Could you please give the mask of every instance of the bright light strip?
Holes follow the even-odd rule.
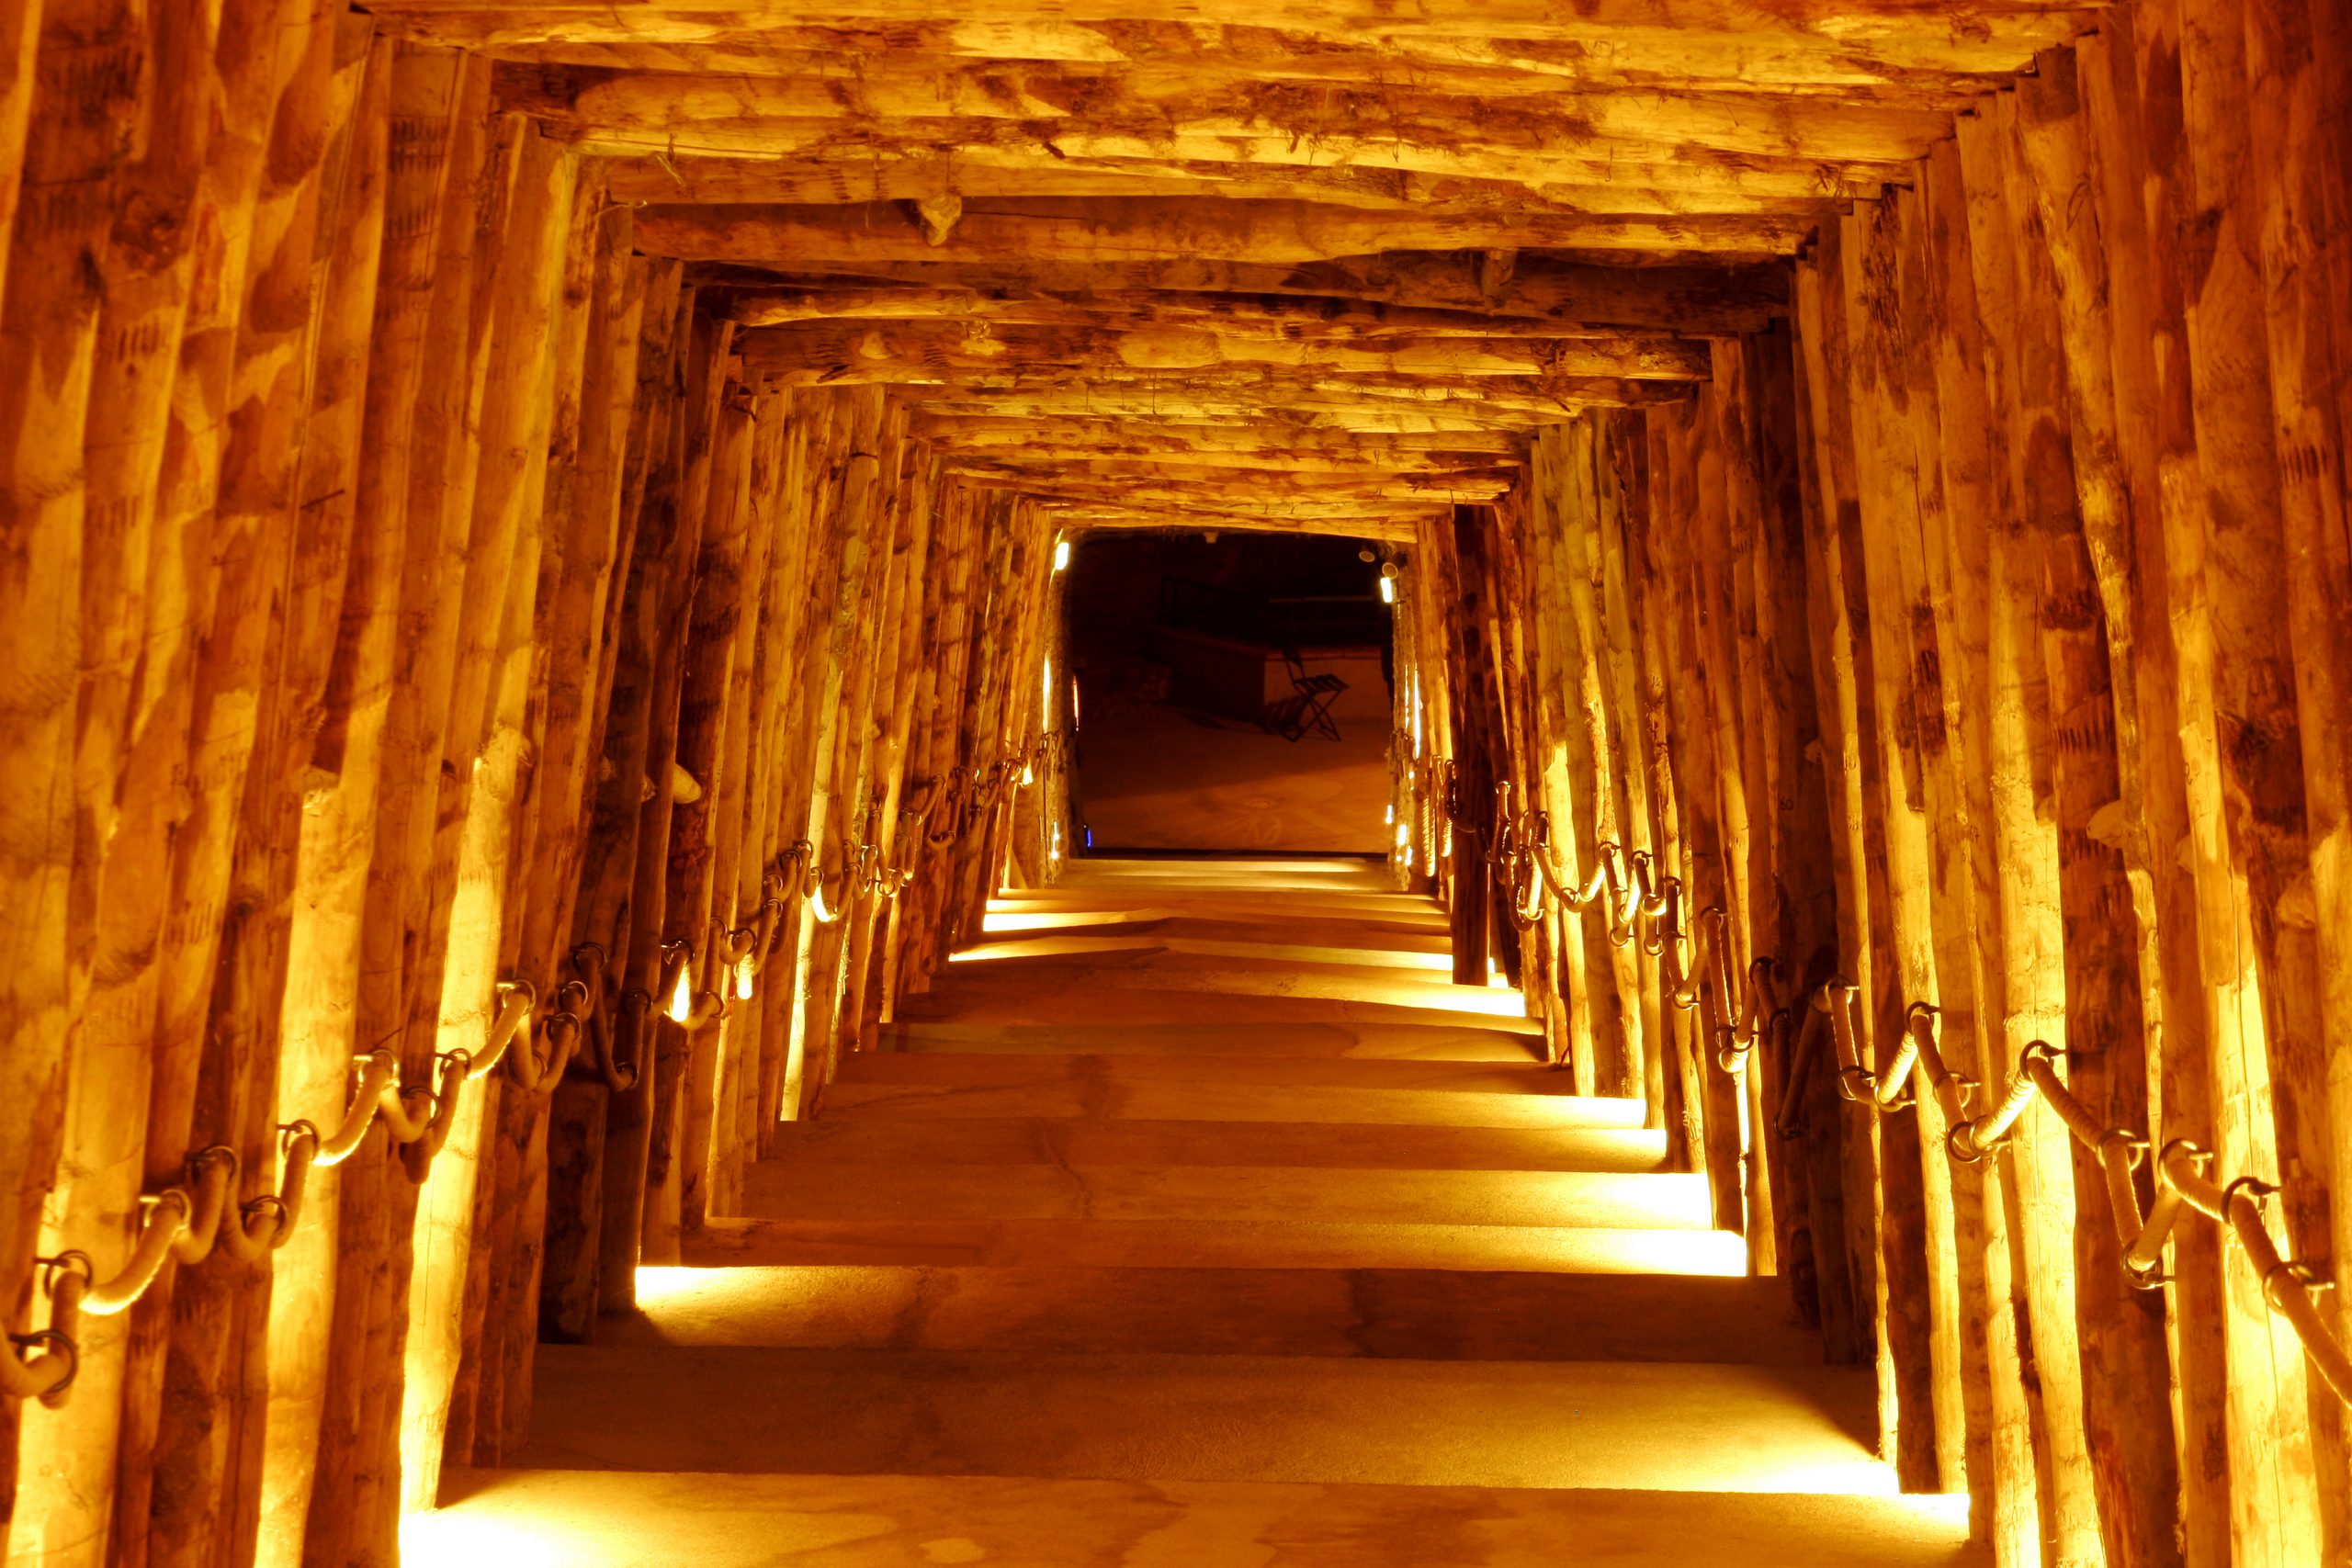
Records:
[[[1053,561],[1053,570],[1057,573],[1064,571],[1068,569],[1071,557],[1071,545],[1068,537],[1060,537],[1056,540]]]
[[[1396,602],[1394,579],[1383,577],[1378,580],[1379,595],[1384,603],[1392,605]]]

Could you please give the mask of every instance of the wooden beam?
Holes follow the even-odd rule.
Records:
[[[825,287],[827,280],[812,279],[789,288],[740,288],[723,305],[729,317],[746,326],[773,327],[824,321],[941,321],[1026,326],[1182,328],[1229,337],[1283,341],[1374,342],[1404,336],[1532,342],[1618,335],[1621,331],[1573,322],[1333,299],[1306,301],[1277,296],[1163,294],[1140,289],[1069,294],[897,285]],[[1662,334],[1695,358],[1705,349],[1692,339]]]
[[[675,136],[582,131],[580,146],[609,172],[618,196],[637,203],[810,204],[966,197],[1216,197],[1314,201],[1386,211],[1419,211],[1508,219],[1531,210],[1566,217],[1592,210],[1669,214],[1765,212],[1872,196],[1898,166],[1749,156],[1735,161],[1522,153],[1476,160],[1417,152],[1401,167],[1398,149],[1383,144],[1340,150],[1354,162],[1306,162],[1250,141],[1193,139],[1182,147],[1089,152],[1049,127],[981,120],[926,122],[918,131],[871,130],[831,120],[763,121],[757,132],[708,143],[698,133],[683,148]]]
[[[813,293],[844,288],[875,291],[887,285],[947,295],[1170,298],[1184,308],[1220,309],[1223,301],[1193,298],[1231,295],[1312,299],[1326,312],[1366,305],[1583,328],[1666,327],[1692,336],[1748,332],[1787,313],[1790,292],[1787,263],[1684,266],[1600,265],[1543,254],[1521,254],[1509,279],[1495,288],[1480,256],[1466,253],[1384,252],[1298,265],[1236,264],[1195,257],[1154,262],[1058,263],[1023,258],[977,263],[938,258],[899,263],[857,263],[803,255],[763,267],[698,267],[695,281],[743,289],[779,288]]]
[[[2085,14],[2060,11],[1975,17],[1968,27],[1884,37],[1782,28],[1747,17],[1727,33],[1659,25],[1606,28],[1607,48],[1553,49],[1529,32],[1465,37],[1366,28],[1338,37],[1277,29],[1282,23],[1254,22],[1246,37],[1248,68],[1261,80],[1382,85],[1404,74],[1428,89],[1530,92],[1566,84],[1675,87],[1733,80],[1755,91],[1885,90],[1918,97],[1970,89],[1981,76],[2014,73],[2036,48],[2079,33]],[[835,74],[886,60],[902,69],[1001,61],[1147,64],[1210,72],[1239,59],[1235,38],[1221,25],[1195,20],[1143,27],[1038,16],[1007,26],[932,17],[887,22],[830,15],[810,21],[763,12],[703,13],[687,19],[640,7],[568,16],[527,8],[424,12],[379,6],[402,28],[449,42],[540,61],[614,67],[758,74]]]
[[[1784,214],[1673,219],[1645,216],[1534,217],[1510,221],[1401,215],[1313,203],[1132,198],[969,201],[953,235],[935,246],[919,220],[896,203],[831,206],[650,206],[639,211],[635,227],[641,252],[689,260],[806,266],[814,256],[860,265],[940,261],[1098,264],[1188,260],[1297,264],[1363,255],[1388,247],[1441,251],[1498,247],[1642,252],[1664,256],[1719,254],[1752,261],[1792,252],[1815,225],[1809,217]]]
[[[1525,440],[1509,433],[1475,431],[1431,434],[1357,434],[1268,425],[1260,420],[1229,423],[1015,416],[926,414],[918,417],[911,430],[949,454],[1008,448],[1112,456],[1186,453],[1201,460],[1284,461],[1302,467],[1320,461],[1347,462],[1374,458],[1400,462],[1421,458],[1460,462],[1475,456],[1495,463],[1519,463],[1525,457]]]
[[[1376,513],[1312,516],[1220,509],[1213,506],[1102,502],[1043,496],[1033,501],[1041,517],[1065,531],[1095,528],[1179,530],[1189,532],[1271,532],[1329,535],[1399,542],[1414,539],[1419,524],[1443,514],[1443,510],[1400,502]]]
[[[1181,498],[1228,498],[1237,502],[1295,498],[1330,502],[1421,499],[1489,500],[1511,488],[1511,472],[1488,468],[1428,472],[1391,471],[1367,468],[1352,471],[1309,473],[1261,470],[1156,459],[1071,458],[1035,461],[951,458],[949,470],[978,484],[1023,489],[1038,493],[1079,493],[1153,498],[1164,491]]]
[[[1057,367],[1194,375],[1231,368],[1332,371],[1351,375],[1420,377],[1447,380],[1488,378],[1617,378],[1686,381],[1705,378],[1710,362],[1705,344],[1657,334],[1544,341],[1404,336],[1336,343],[1224,333],[1193,328],[1042,327],[922,321],[814,322],[748,331],[742,339],[745,368],[789,386],[884,381],[941,382],[1013,369],[1035,373]]]
[[[503,107],[528,112],[559,131],[679,133],[690,148],[713,129],[762,133],[767,121],[841,122],[868,135],[948,119],[1021,122],[1057,137],[1064,126],[1080,132],[1074,153],[1131,138],[1159,151],[1199,142],[1286,143],[1280,155],[1251,161],[1319,163],[1348,161],[1344,145],[1367,134],[1409,152],[1390,161],[1410,168],[1418,155],[1474,163],[1512,152],[1542,158],[1615,148],[1645,148],[1698,162],[1717,154],[1894,164],[1921,155],[1947,129],[1944,110],[1860,98],[1748,95],[1728,77],[1722,90],[1669,92],[1569,86],[1540,80],[1498,102],[1498,81],[1453,94],[1400,73],[1383,82],[1307,88],[1259,79],[1246,52],[1216,69],[1065,62],[894,70],[886,56],[853,74],[718,75],[554,65],[503,67],[498,78]],[[1335,136],[1343,147],[1325,152],[1310,143]]]
[[[1119,386],[1101,388],[1059,385],[1010,389],[943,388],[938,395],[908,399],[919,414],[956,417],[1115,418],[1144,421],[1257,422],[1268,430],[1365,434],[1518,433],[1561,417],[1460,401],[1438,404],[1365,401],[1364,398],[1301,391],[1275,405],[1238,385],[1176,393],[1166,388]]]
[[[1552,71],[1574,74],[1600,39],[1669,47],[1677,37],[1698,36],[1727,43],[1746,39],[1801,52],[1902,58],[1995,69],[2004,54],[2074,37],[2095,14],[2069,0],[1921,8],[1904,0],[1822,0],[1768,10],[1731,0],[1589,0],[1566,11],[1544,0],[1515,0],[1458,12],[1426,6],[1405,16],[1379,0],[1273,0],[1262,6],[1227,0],[1030,0],[1026,4],[991,7],[988,26],[970,28],[991,55],[1097,57],[1114,47],[1102,38],[1138,30],[1150,39],[1166,25],[1280,30],[1358,48],[1369,39],[1403,58],[1549,61]],[[756,9],[715,13],[704,0],[662,0],[618,8],[603,0],[558,0],[528,7],[492,7],[474,0],[378,0],[377,14],[457,41],[516,47],[557,38],[691,41],[729,28],[835,28],[853,18],[903,25],[938,22],[932,0],[865,0],[839,7],[764,3]],[[1121,23],[1154,23],[1148,30],[1119,28]],[[1539,45],[1585,45],[1578,53]]]

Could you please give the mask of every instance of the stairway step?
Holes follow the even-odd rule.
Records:
[[[827,1476],[451,1470],[439,1511],[411,1516],[401,1526],[405,1560],[424,1563],[504,1563],[515,1568],[770,1568],[785,1563],[819,1568],[1984,1568],[1990,1552],[1966,1544],[1965,1499],[1328,1485],[934,1476]]]
[[[1354,893],[1428,905],[1427,897],[1397,893],[1385,860],[1354,856],[1308,857],[1129,858],[1114,856],[1089,856],[1063,862],[1057,888],[1080,892],[1177,888],[1292,893]]]
[[[850,1221],[714,1219],[686,1242],[686,1261],[705,1265],[1055,1265],[1131,1268],[1310,1269],[1410,1269],[1574,1273],[1734,1276],[1747,1273],[1746,1242],[1736,1232],[1687,1229],[1659,1230],[1340,1223],[1310,1218],[1244,1223],[1224,1220],[1004,1219],[976,1221],[927,1217],[913,1219]]]
[[[992,1024],[942,1021],[897,1022],[881,1028],[883,1053],[1159,1055],[1190,1058],[1242,1056],[1384,1059],[1506,1063],[1524,1066],[1540,1063],[1540,1043],[1523,1034],[1473,1026],[1324,1022],[1234,1024],[1123,1022],[1115,1027],[1079,1024]],[[1193,1070],[1212,1077],[1222,1064]]]
[[[1217,906],[1170,903],[1081,908],[1059,906],[993,908],[983,917],[980,941],[1001,941],[1051,934],[1150,934],[1186,942],[1290,943],[1343,949],[1377,962],[1398,957],[1450,957],[1453,944],[1449,928],[1442,924],[1361,913],[1321,914],[1293,908],[1276,916]]]
[[[862,1168],[854,1180],[811,1179],[794,1161],[763,1161],[747,1175],[742,1212],[747,1217],[808,1220],[1056,1218],[1147,1221],[1189,1218],[1236,1222],[1280,1220],[1305,1214],[1340,1223],[1647,1229],[1706,1228],[1713,1221],[1705,1177],[1698,1174],[1568,1171],[1366,1169],[1225,1166],[897,1165]]]
[[[1393,948],[1306,941],[1303,934],[1278,927],[1230,928],[1236,934],[1212,937],[1188,933],[1178,921],[1115,927],[1007,931],[961,948],[950,956],[953,964],[990,965],[976,974],[984,980],[1001,965],[1021,974],[1043,961],[1094,965],[1111,963],[1149,973],[1203,967],[1179,961],[1215,959],[1241,974],[1297,975],[1303,983],[1295,994],[1318,994],[1302,988],[1312,976],[1358,976],[1370,984],[1396,979],[1451,988],[1430,994],[1439,1006],[1454,1000],[1452,974],[1453,957],[1442,948]],[[1351,988],[1326,987],[1345,998],[1353,995]],[[1472,999],[1482,1004],[1491,999],[1480,989]]]
[[[1033,1355],[627,1345],[544,1347],[537,1361],[533,1438],[515,1461],[532,1467],[820,1473],[986,1474],[1085,1478],[1878,1494],[1894,1491],[1894,1474],[1865,1446],[1876,1426],[1874,1377],[1865,1369],[1571,1362],[1340,1359],[1248,1356]]]
[[[636,1280],[639,1314],[614,1321],[599,1343],[1080,1354],[1148,1353],[1487,1360],[1629,1360],[1818,1366],[1819,1337],[1796,1321],[1782,1282],[1767,1279],[1465,1272],[1418,1269],[882,1267],[639,1269]]]
[[[1203,891],[1160,888],[1127,892],[1056,888],[1004,893],[989,899],[984,911],[984,930],[996,929],[986,922],[1002,916],[1009,922],[1054,914],[1103,913],[1130,918],[1199,919],[1240,922],[1255,928],[1287,927],[1305,922],[1336,922],[1362,931],[1447,938],[1451,931],[1447,911],[1432,899],[1388,895],[1286,893],[1254,895],[1243,890]]]
[[[1281,1122],[1108,1121],[1066,1118],[895,1120],[870,1112],[788,1124],[779,1129],[779,1151],[767,1161],[799,1179],[842,1180],[841,1167],[871,1165],[1227,1166],[1368,1169],[1657,1172],[1665,1168],[1667,1136],[1661,1130],[1588,1128],[1544,1130]]]
[[[1387,1126],[1404,1124],[1555,1130],[1582,1127],[1639,1127],[1645,1116],[1639,1100],[1574,1096],[1566,1076],[1524,1063],[1472,1063],[1345,1058],[1220,1058],[1209,1068],[1196,1059],[1144,1055],[889,1053],[864,1052],[848,1056],[822,1098],[820,1119],[877,1111],[894,1117],[1065,1118],[1088,1116],[1123,1120],[1290,1122]]]
[[[1516,989],[1454,985],[1436,972],[1375,971],[1170,952],[1143,936],[1099,939],[1117,948],[1073,956],[1025,955],[1017,942],[992,961],[974,962],[989,950],[973,950],[950,960],[949,981],[930,994],[908,998],[897,1011],[901,1018],[978,1020],[999,1022],[1374,1021],[1468,1024],[1540,1036],[1541,1022],[1528,1017],[1525,999]]]

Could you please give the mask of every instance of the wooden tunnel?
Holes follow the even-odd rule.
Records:
[[[2352,1564],[2352,5],[2344,0],[1023,0],[964,9],[923,0],[0,0],[0,1536],[10,1565],[390,1565],[445,1466],[499,1467],[530,1435],[537,1347],[597,1341],[655,1266],[744,1206],[748,1172],[979,934],[991,897],[1054,886],[1078,854],[1059,567],[1095,530],[1304,531],[1370,540],[1395,595],[1392,886],[1443,901],[1454,984],[1508,997],[1574,1094],[1634,1100],[1758,1276],[1778,1276],[1828,1363],[1874,1368],[1877,1448],[1906,1491],[1967,1495],[1973,1547],[2005,1565]]]

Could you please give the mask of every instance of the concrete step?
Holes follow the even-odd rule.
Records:
[[[849,1180],[784,1159],[757,1164],[747,1175],[742,1211],[746,1217],[820,1221],[1046,1219],[1277,1221],[1305,1216],[1337,1223],[1648,1229],[1706,1228],[1713,1222],[1705,1179],[1694,1173],[1492,1170],[1345,1169],[1248,1166],[887,1165],[863,1167]]]
[[[850,1055],[823,1096],[821,1118],[882,1111],[889,1115],[1010,1118],[1099,1117],[1131,1120],[1291,1122],[1387,1126],[1408,1124],[1552,1130],[1586,1127],[1639,1128],[1645,1111],[1635,1100],[1574,1096],[1568,1076],[1530,1064],[1364,1059],[1221,1058],[1211,1067],[1183,1057],[1117,1055],[983,1055],[865,1052]]]
[[[598,1342],[808,1348],[1101,1354],[1137,1353],[1493,1360],[1643,1360],[1811,1366],[1821,1363],[1819,1337],[1797,1322],[1781,1281],[1761,1279],[1383,1269],[854,1266],[821,1268],[639,1268],[637,1316],[612,1320]]]
[[[1251,1356],[992,1354],[628,1345],[543,1347],[537,1364],[532,1439],[515,1461],[528,1467],[719,1472],[998,1475],[1077,1478],[1873,1494],[1894,1491],[1894,1474],[1865,1446],[1875,1428],[1875,1381],[1866,1369],[1575,1362],[1343,1359]]]
[[[1650,1230],[1430,1224],[1348,1224],[1310,1217],[1247,1223],[1225,1219],[958,1219],[928,1217],[852,1221],[715,1219],[685,1242],[686,1262],[706,1266],[949,1265],[1257,1269],[1393,1269],[1738,1276],[1748,1267],[1744,1239],[1736,1232],[1684,1228]]]
[[[1114,1027],[1080,1024],[994,1024],[942,1021],[897,1022],[881,1028],[882,1052],[1039,1055],[1066,1054],[1155,1055],[1190,1057],[1292,1056],[1499,1062],[1531,1066],[1541,1062],[1541,1043],[1523,1034],[1467,1025],[1425,1025],[1378,1023],[1121,1023]],[[1220,1064],[1200,1069],[1202,1076],[1215,1076]]]
[[[448,1472],[441,1510],[410,1516],[401,1529],[409,1562],[547,1568],[1984,1568],[1990,1552],[1966,1545],[1964,1498],[1690,1494],[1601,1490],[1564,1491],[937,1476],[686,1474],[509,1470]]]
[[[843,1180],[842,1167],[881,1165],[1211,1166],[1371,1169],[1654,1172],[1662,1170],[1668,1148],[1662,1130],[1589,1128],[1543,1130],[1283,1122],[1107,1121],[1082,1119],[894,1119],[870,1112],[788,1124],[779,1129],[779,1149],[767,1162],[791,1179]]]

